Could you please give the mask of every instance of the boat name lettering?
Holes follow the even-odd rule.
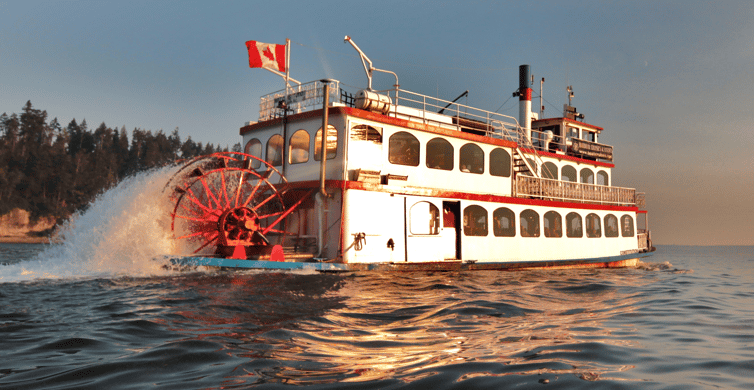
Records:
[[[586,156],[604,159],[609,161],[613,161],[613,148],[612,146],[595,143],[574,138],[572,141],[571,150],[576,153]]]

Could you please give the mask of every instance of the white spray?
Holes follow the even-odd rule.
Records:
[[[37,259],[0,267],[0,282],[9,282],[42,279],[87,279],[103,277],[162,275],[168,273],[163,267],[166,263],[163,256],[175,253],[170,228],[170,215],[173,206],[168,198],[169,193],[163,190],[165,185],[177,168],[171,167],[137,174],[124,180],[116,187],[97,197],[85,212],[73,216],[60,230],[58,237],[59,244],[54,244],[38,255]]]

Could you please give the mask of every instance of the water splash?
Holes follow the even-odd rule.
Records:
[[[178,168],[168,167],[146,172],[127,178],[115,187],[97,197],[85,212],[77,214],[63,225],[57,238],[60,243],[51,245],[32,260],[3,266],[0,270],[0,282],[14,282],[41,279],[86,279],[103,277],[163,275],[169,272],[163,268],[165,261],[163,256],[175,253],[170,230],[170,214],[172,206],[164,189],[166,183]]]

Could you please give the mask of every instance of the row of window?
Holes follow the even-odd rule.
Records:
[[[561,238],[565,230],[566,237],[575,238],[587,237],[591,238],[610,237],[634,237],[634,219],[626,213],[619,220],[614,214],[608,214],[601,218],[596,213],[590,213],[583,217],[577,212],[569,212],[565,217],[565,225],[560,213],[553,211],[546,212],[541,220],[539,213],[531,209],[522,210],[518,216],[518,226],[516,222],[516,215],[510,208],[500,207],[492,212],[492,234],[497,237],[515,237],[517,232],[516,226],[521,237],[540,237],[540,225],[544,231],[544,237]],[[439,209],[433,203],[422,201],[413,205],[410,210],[410,230],[412,234],[439,235],[440,219]],[[484,207],[477,205],[468,205],[463,212],[463,232],[465,236],[489,236],[488,212]],[[444,224],[448,226],[449,220]],[[429,216],[429,224],[426,223]]]
[[[262,144],[260,140],[256,138],[251,139],[246,145],[244,152],[264,160],[274,166],[282,166],[284,142],[283,137],[279,134],[275,134],[267,141],[265,155],[262,154]],[[296,164],[309,162],[310,156],[310,135],[305,129],[301,129],[294,132],[291,136],[289,142],[289,164]],[[327,159],[335,159],[337,150],[337,130],[333,125],[328,125],[326,140]],[[321,152],[322,130],[320,127],[315,134],[313,145],[314,155],[313,157],[315,161],[321,161]],[[255,169],[260,167],[261,163],[255,160],[252,166]]]
[[[413,135],[404,131],[395,133],[389,137],[389,145],[388,160],[391,164],[411,166],[419,166],[421,159],[421,146],[419,140]],[[429,169],[451,170],[455,169],[454,148],[445,138],[437,137],[427,141],[425,149],[425,164]],[[552,162],[546,162],[541,165],[542,177],[559,180],[586,183],[595,185],[595,173],[589,168],[582,168],[578,173],[575,167],[568,165],[563,166],[559,173],[557,165]],[[459,171],[480,174],[485,173],[485,154],[481,147],[473,143],[465,143],[459,150]],[[495,148],[489,154],[489,175],[504,177],[511,177],[511,156],[504,148]],[[596,176],[596,184],[609,186],[609,176],[605,170],[599,170]],[[531,166],[536,166],[532,160],[530,160]]]
[[[465,143],[459,150],[459,171],[483,175],[487,167],[491,176],[511,177],[511,155],[503,148],[494,148],[488,155],[489,166],[485,166],[486,153],[475,143]],[[421,144],[415,136],[402,130],[389,136],[388,161],[392,164],[418,167],[421,160]],[[312,147],[310,134],[304,129],[296,130],[289,139],[289,164],[307,163],[310,159],[310,150],[314,150],[314,161],[320,161],[322,129],[316,131]],[[450,171],[455,169],[455,150],[452,144],[444,138],[436,137],[426,142],[424,162],[427,168]],[[282,135],[274,134],[267,142],[264,157],[261,140],[254,138],[245,145],[245,153],[259,157],[274,166],[282,166],[284,142]],[[595,184],[595,173],[589,168],[582,168],[579,172],[574,166],[566,165],[560,169],[552,162],[547,161],[541,167],[542,177],[565,181]],[[365,125],[355,125],[352,130],[352,139],[382,143],[381,133],[372,127]],[[332,159],[336,157],[337,145],[337,129],[329,124],[326,138],[327,158]],[[609,186],[609,175],[605,170],[599,170],[596,174],[596,184]],[[255,160],[253,168],[259,168],[260,163]],[[531,165],[535,165],[530,159]]]

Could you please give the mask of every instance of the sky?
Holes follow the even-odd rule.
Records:
[[[545,117],[561,116],[568,84],[574,86],[574,104],[588,123],[605,128],[599,142],[614,146],[613,185],[645,191],[650,229],[655,244],[702,245],[754,245],[754,2],[746,1],[390,1],[64,1],[0,1],[0,113],[20,113],[27,100],[65,126],[73,119],[86,121],[91,130],[104,123],[109,127],[171,132],[177,127],[182,139],[230,147],[241,141],[239,129],[245,122],[258,120],[259,96],[284,88],[283,79],[267,71],[249,68],[245,40],[282,44],[291,39],[290,76],[302,82],[331,77],[356,90],[366,86],[366,76],[355,50],[342,39],[350,35],[377,68],[396,72],[402,89],[450,100],[469,89],[464,104],[517,117],[518,103],[511,95],[518,87],[518,65],[529,64],[537,81],[544,76]],[[376,73],[374,88],[389,89],[394,77]],[[539,105],[539,86],[534,85],[533,107]]]

